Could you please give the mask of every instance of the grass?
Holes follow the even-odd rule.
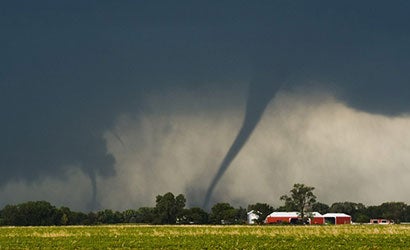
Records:
[[[115,226],[79,226],[57,227],[0,227],[0,249],[287,249],[291,248],[298,249],[410,249],[410,225],[389,225],[385,226],[367,225],[319,226],[159,226],[137,225],[119,225]]]

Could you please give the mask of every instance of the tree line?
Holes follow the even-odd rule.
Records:
[[[137,209],[129,209],[121,212],[108,209],[87,213],[72,211],[67,207],[58,208],[46,201],[31,201],[15,205],[6,205],[0,212],[0,226],[34,226],[67,225],[88,225],[133,223],[154,224],[245,224],[247,220],[247,213],[252,210],[260,215],[256,222],[262,224],[267,215],[275,211],[301,211],[302,214],[311,211],[316,211],[322,214],[333,212],[350,214],[353,222],[368,223],[371,218],[382,218],[392,220],[397,223],[410,221],[410,206],[403,202],[386,202],[377,206],[366,206],[362,203],[348,202],[336,202],[330,205],[318,202],[312,192],[314,188],[305,186],[301,184],[295,184],[290,196],[285,195],[280,198],[286,203],[277,209],[266,203],[259,203],[251,204],[246,208],[241,207],[237,208],[228,203],[216,203],[208,213],[200,207],[185,208],[186,199],[183,194],[175,195],[170,192],[156,196],[156,207],[141,207]]]

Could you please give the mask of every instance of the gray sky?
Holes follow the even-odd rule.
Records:
[[[246,118],[245,111],[257,107],[266,107],[254,130],[215,188],[212,202],[224,201],[243,206],[258,201],[279,205],[277,198],[298,182],[316,186],[319,199],[329,203],[347,200],[372,204],[392,200],[409,202],[408,191],[410,136],[408,132],[410,101],[410,21],[408,1],[205,1],[120,1],[3,1],[0,10],[0,117],[0,205],[40,199],[82,210],[101,208],[125,209],[153,204],[155,195],[169,191],[186,194],[190,205],[201,205],[208,186]]]

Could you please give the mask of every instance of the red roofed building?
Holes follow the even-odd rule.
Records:
[[[337,225],[342,224],[350,224],[352,223],[351,216],[343,213],[328,213],[324,215],[323,215],[325,219],[326,224],[333,224]]]
[[[266,217],[265,222],[267,224],[277,224],[284,223],[297,224],[301,220],[300,213],[296,212],[274,212],[272,213]],[[314,213],[311,213],[313,217],[308,219],[309,224],[315,224],[320,225],[325,223],[325,219],[321,214],[317,212],[312,212]]]

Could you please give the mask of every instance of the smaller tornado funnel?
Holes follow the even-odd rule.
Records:
[[[230,165],[247,141],[262,117],[263,113],[270,101],[274,96],[283,81],[284,77],[283,71],[275,74],[264,72],[260,72],[261,74],[256,76],[249,86],[248,95],[245,114],[241,129],[239,131],[235,139],[224,158],[206,193],[203,206],[205,209],[209,209],[210,201],[216,186]]]
[[[91,191],[92,191],[91,195],[91,199],[87,207],[92,211],[94,211],[98,209],[99,207],[97,199],[97,185],[96,174],[94,170],[92,169],[85,169],[85,171],[84,171],[88,177],[90,181],[91,187]]]

